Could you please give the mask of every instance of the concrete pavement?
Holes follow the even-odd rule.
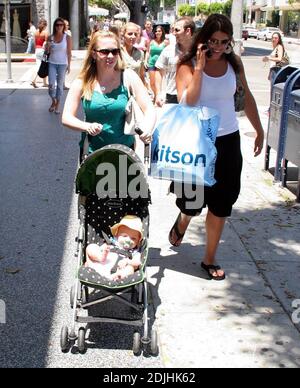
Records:
[[[273,186],[271,174],[262,171],[263,157],[253,158],[253,131],[245,118],[240,118],[241,133],[244,162],[242,191],[232,216],[227,222],[218,255],[219,261],[226,271],[227,279],[223,282],[209,281],[199,265],[204,251],[204,214],[194,219],[180,248],[170,247],[167,236],[177,214],[174,197],[167,195],[168,183],[149,179],[152,194],[149,267],[152,300],[151,315],[159,334],[160,356],[156,358],[133,357],[131,350],[132,329],[107,325],[88,328],[88,352],[84,355],[60,353],[59,338],[61,324],[70,323],[69,290],[74,280],[74,238],[77,232],[77,213],[73,182],[77,168],[78,134],[62,128],[58,116],[48,113],[49,98],[45,90],[34,90],[25,82],[23,90],[0,90],[0,140],[1,180],[0,235],[0,298],[6,302],[7,324],[0,324],[0,366],[5,367],[151,367],[300,367],[300,325],[291,321],[300,316],[292,305],[300,296],[298,272],[300,268],[300,236],[299,207],[293,203],[294,197],[289,191]],[[261,118],[266,129],[267,119],[263,112],[267,106],[260,104]],[[258,77],[250,72],[250,82],[253,86]],[[80,62],[70,75],[69,82],[75,76]],[[267,84],[264,77],[259,93]]]

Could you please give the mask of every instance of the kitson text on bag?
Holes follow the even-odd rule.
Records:
[[[154,161],[158,161],[162,162],[164,160],[168,163],[175,163],[173,164],[180,163],[180,162],[185,165],[190,165],[206,167],[206,156],[203,154],[198,154],[194,155],[190,152],[186,152],[182,154],[180,151],[172,150],[170,146],[167,147],[163,144],[159,150],[158,146],[154,151],[154,155],[153,156]]]

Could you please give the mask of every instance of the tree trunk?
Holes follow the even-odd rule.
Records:
[[[237,55],[241,55],[242,37],[243,12],[243,0],[234,0],[232,4],[231,19],[233,25],[234,35],[234,39],[236,43],[235,46],[235,51]]]

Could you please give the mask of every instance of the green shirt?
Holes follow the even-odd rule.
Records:
[[[156,62],[164,48],[166,47],[165,44],[165,43],[158,44],[154,41],[152,41],[150,45],[150,50],[149,52],[150,56],[148,62],[148,67],[152,68],[155,67]]]
[[[107,145],[114,144],[121,144],[129,146],[127,147],[132,147],[134,143],[134,136],[124,135],[125,114],[125,110],[128,100],[128,92],[122,83],[118,88],[114,89],[111,93],[103,94],[97,91],[93,92],[91,100],[82,99],[83,108],[87,122],[97,122],[103,125],[101,133],[96,136],[89,136],[90,145],[89,152],[92,152]],[[80,146],[82,148],[86,134],[82,132],[82,136]]]

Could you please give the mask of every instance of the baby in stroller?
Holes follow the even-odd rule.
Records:
[[[94,269],[101,275],[113,280],[124,279],[128,276],[133,274],[141,265],[141,254],[139,250],[140,243],[143,239],[142,228],[143,227],[141,219],[137,216],[127,215],[120,222],[111,227],[111,232],[115,239],[111,242],[102,244],[101,246],[93,243],[88,245],[86,249],[86,266]]]

